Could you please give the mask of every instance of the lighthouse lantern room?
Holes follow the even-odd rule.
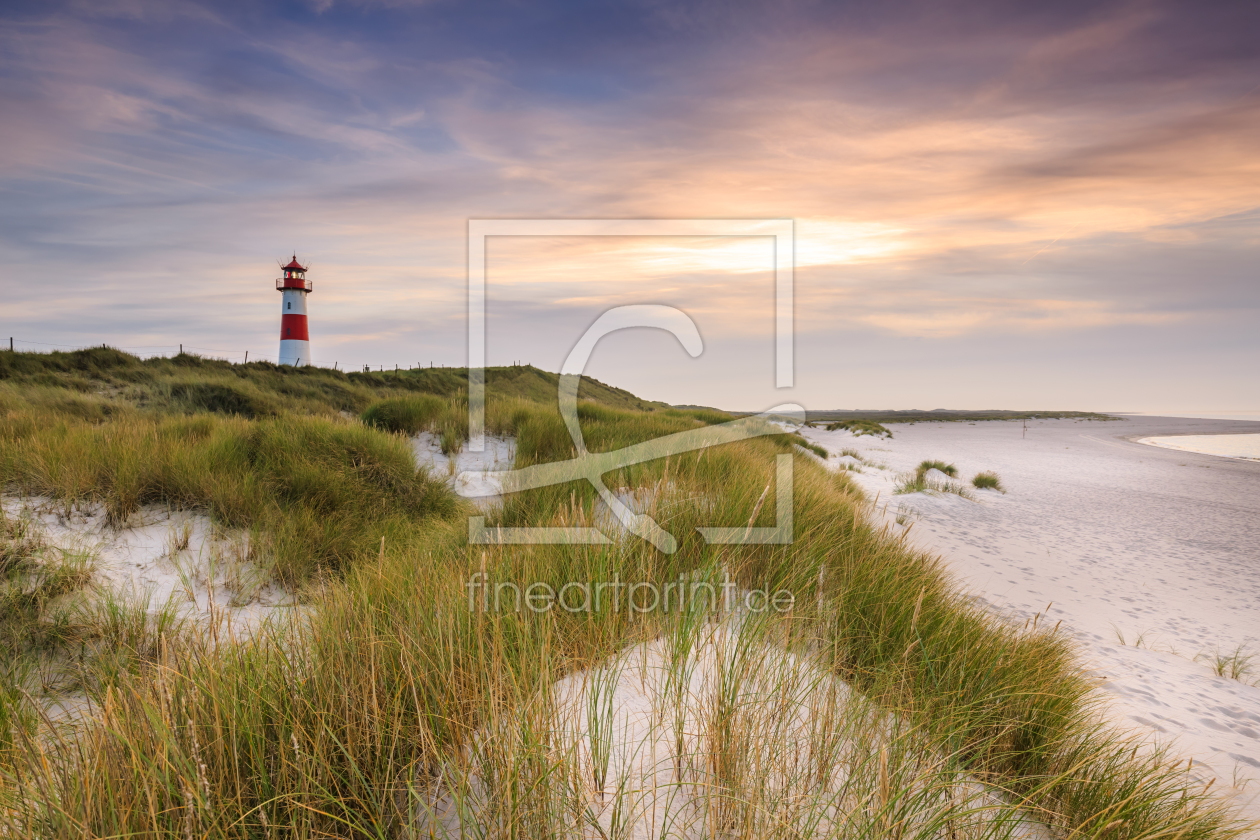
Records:
[[[279,364],[297,366],[310,364],[311,360],[307,318],[306,296],[313,290],[311,281],[305,278],[306,268],[299,263],[295,255],[290,263],[282,267],[283,276],[276,281],[276,289],[282,292],[282,308]]]

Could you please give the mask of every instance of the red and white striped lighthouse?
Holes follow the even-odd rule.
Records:
[[[276,280],[276,289],[282,292],[282,309],[279,364],[297,366],[311,363],[306,304],[306,296],[313,290],[311,281],[305,278],[306,268],[299,263],[294,255],[292,261],[283,267],[283,277]]]

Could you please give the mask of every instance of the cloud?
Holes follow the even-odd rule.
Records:
[[[367,358],[460,338],[467,219],[515,217],[793,218],[797,220],[798,318],[803,329],[962,342],[991,334],[1104,335],[1212,328],[1230,310],[1256,308],[1260,126],[1254,10],[1153,2],[1023,7],[984,3],[784,4],[632,3],[601,12],[582,5],[324,4],[311,8],[131,2],[18,10],[0,17],[0,278],[12,318],[36,331],[124,337],[176,329],[210,346],[225,333],[255,347],[271,341],[270,260],[294,248],[316,260],[324,345]],[[771,335],[766,299],[770,257],[765,241],[548,241],[492,247],[491,278],[518,341],[545,309],[566,325],[637,295],[692,308],[713,335],[756,344]],[[94,302],[93,315],[50,314],[67,294]],[[734,371],[712,377],[738,392]]]
[[[935,338],[947,338],[987,331],[1010,334],[1030,331],[1059,332],[1131,325],[1162,325],[1186,319],[1183,313],[1117,311],[1104,302],[1071,300],[1038,300],[974,299],[955,297],[941,297],[922,300],[912,309],[903,305],[856,315],[853,319],[899,335]]]

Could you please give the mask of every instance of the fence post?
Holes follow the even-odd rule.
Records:
[[[247,364],[248,362],[248,351],[245,352],[245,356],[244,363]]]

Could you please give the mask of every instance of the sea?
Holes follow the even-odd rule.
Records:
[[[1137,442],[1176,450],[1251,460],[1260,460],[1260,433],[1248,434],[1184,435],[1141,438]]]

